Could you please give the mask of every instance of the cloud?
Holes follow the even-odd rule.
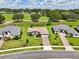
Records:
[[[79,0],[0,0],[0,8],[1,6],[3,7],[7,7],[14,8],[12,7],[19,8],[28,8],[26,7],[31,8],[33,8],[31,7],[36,8],[44,8],[57,9],[72,9],[79,8]],[[3,5],[5,4],[5,6],[2,6]],[[12,4],[12,2],[13,2],[13,3]]]
[[[6,3],[6,0],[0,0],[0,4]]]

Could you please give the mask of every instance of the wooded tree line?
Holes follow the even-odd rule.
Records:
[[[62,20],[75,21],[79,19],[79,9],[69,10],[57,10],[59,9],[55,10],[43,9],[14,9],[2,8],[1,10],[0,8],[0,22],[4,21],[5,19],[5,17],[1,15],[2,14],[7,13],[5,14],[9,13],[14,14],[12,18],[12,19],[16,21],[20,21],[24,18],[24,14],[22,13],[29,13],[31,16],[32,21],[38,21],[38,19],[42,16],[44,16],[49,17],[49,21],[57,21]],[[33,14],[33,12],[34,12],[34,13]]]

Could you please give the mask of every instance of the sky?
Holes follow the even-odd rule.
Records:
[[[0,0],[0,8],[17,8],[15,9],[21,8],[25,9],[26,8],[31,8],[29,9],[34,8],[48,9],[79,9],[79,0]]]

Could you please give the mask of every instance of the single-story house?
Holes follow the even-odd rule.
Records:
[[[61,25],[53,26],[53,29],[55,33],[62,32],[66,33],[67,35],[67,33],[71,35],[73,37],[79,37],[79,33],[75,30],[66,25],[62,24]]]
[[[0,29],[0,37],[1,35],[5,38],[9,37],[12,38],[20,38],[21,36],[21,28],[14,26],[7,26],[5,27]]]
[[[29,28],[28,30],[28,34],[31,33],[33,35],[39,35],[37,34],[42,35],[49,35],[49,33],[47,29],[45,28]]]

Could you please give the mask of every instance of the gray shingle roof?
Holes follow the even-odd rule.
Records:
[[[21,28],[14,26],[8,26],[0,29],[0,34],[4,34],[2,33],[5,32],[9,31],[11,34],[11,35],[15,36],[16,35],[20,35]]]
[[[55,26],[53,27],[54,31],[56,31],[60,32],[60,30],[64,30],[67,31],[67,32],[72,34],[73,35],[78,34],[79,36],[79,33],[73,29],[66,25],[57,25],[59,26]]]

